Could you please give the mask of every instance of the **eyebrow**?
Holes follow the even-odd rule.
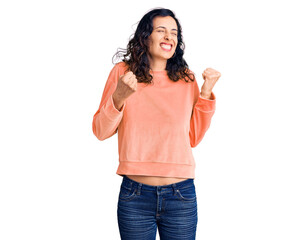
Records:
[[[159,26],[154,29],[160,28],[164,28],[165,29],[167,28],[163,26]],[[170,30],[179,31],[176,29],[172,29]]]

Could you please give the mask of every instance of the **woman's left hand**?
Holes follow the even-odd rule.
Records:
[[[211,96],[212,90],[215,84],[221,76],[220,72],[217,71],[211,68],[206,68],[202,74],[203,78],[205,82],[203,84],[201,88],[201,94],[200,92],[201,97],[208,98],[208,99],[212,97]]]

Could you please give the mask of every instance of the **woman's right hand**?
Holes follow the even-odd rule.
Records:
[[[115,97],[119,100],[117,101],[123,101],[126,99],[137,90],[137,81],[136,76],[132,73],[134,72],[129,71],[128,73],[119,77],[116,89],[114,93]]]
[[[120,111],[121,111],[123,105],[125,100],[132,94],[137,90],[137,80],[135,75],[130,71],[131,72],[126,73],[126,74],[119,77],[116,89],[112,96],[115,107]]]

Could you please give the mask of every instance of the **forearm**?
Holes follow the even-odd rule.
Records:
[[[121,109],[125,101],[125,99],[121,98],[115,91],[112,96],[114,105],[118,111],[121,111]]]
[[[92,129],[94,134],[99,140],[103,140],[108,138],[115,134],[117,132],[118,128],[118,127],[123,116],[123,112],[125,107],[125,102],[122,106],[120,111],[117,109],[114,103],[113,98],[117,99],[116,98],[112,96],[107,96],[109,97],[104,96],[102,99],[100,106],[98,110],[94,115],[92,125]]]
[[[205,94],[199,98],[194,107],[193,110],[190,122],[190,130],[189,132],[191,147],[193,147],[197,146],[204,136],[210,125],[213,114],[214,116],[216,100],[214,93],[212,91],[211,96],[205,96]]]

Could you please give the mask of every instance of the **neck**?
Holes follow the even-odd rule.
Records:
[[[164,71],[166,68],[167,60],[165,59],[153,59],[149,57],[149,61],[151,70],[156,71]]]

